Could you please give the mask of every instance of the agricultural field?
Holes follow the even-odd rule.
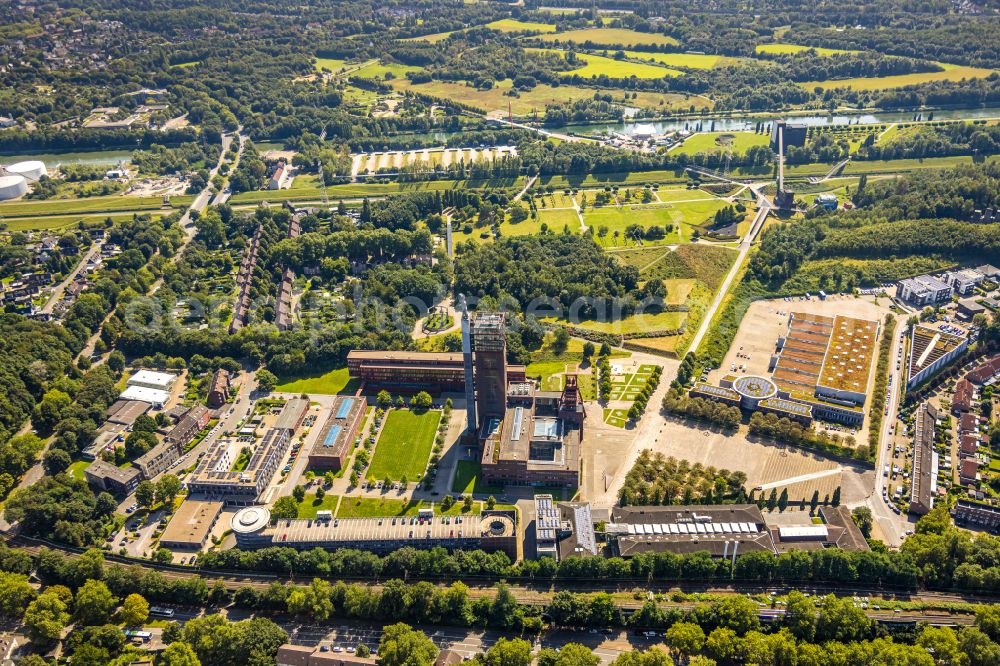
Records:
[[[852,53],[857,51],[798,45],[786,43],[774,43],[770,44],[760,44],[756,46],[756,53],[776,54],[781,55],[799,53],[811,49],[815,50],[817,55],[824,56],[846,53]]]
[[[943,81],[958,81],[963,79],[984,78],[994,74],[994,70],[982,68],[942,63],[937,63],[943,67],[943,71],[931,72],[924,72],[882,77],[866,77],[834,80],[805,82],[797,84],[808,90],[838,88],[850,88],[861,91],[889,89],[919,84]]]
[[[409,410],[394,409],[388,413],[377,442],[371,465],[367,472],[367,477],[374,480],[390,479],[396,481],[400,480],[405,476],[409,482],[419,480],[424,474],[430,454],[441,415],[441,411],[431,410],[420,413]]]
[[[672,152],[691,154],[723,152],[730,150],[736,154],[744,153],[752,146],[767,146],[770,139],[769,135],[750,132],[700,132],[693,135]]]
[[[625,55],[629,58],[641,60],[651,60],[669,67],[681,67],[693,69],[710,69],[736,59],[715,55],[676,53],[653,53],[637,51],[624,51]]]
[[[678,44],[677,40],[668,36],[652,33],[646,33],[620,28],[588,28],[544,35],[539,38],[548,42],[556,42],[582,44],[589,42],[593,44],[611,47],[620,45],[625,46],[673,46]]]
[[[587,78],[605,76],[616,79],[623,79],[633,77],[644,79],[656,79],[668,76],[680,76],[684,72],[656,65],[636,63],[588,53],[584,54],[577,53],[576,57],[577,61],[584,63],[582,67],[566,71],[560,72],[561,77],[578,75]],[[556,50],[545,50],[551,53],[564,53]]]
[[[514,19],[502,19],[486,24],[485,27],[503,32],[525,32],[548,33],[555,32],[556,26],[553,24],[534,22],[527,22]]]

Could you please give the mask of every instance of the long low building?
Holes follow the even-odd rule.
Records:
[[[160,545],[167,548],[178,549],[190,549],[199,550],[205,546],[221,514],[224,504],[219,501],[202,501],[189,499],[184,501],[169,522],[160,539]]]
[[[915,325],[911,333],[911,340],[908,370],[907,389],[911,390],[929,378],[935,373],[966,351],[969,343],[968,336],[951,334],[932,327],[921,325]]]
[[[350,377],[364,382],[367,389],[385,389],[391,391],[410,393],[425,391],[433,393],[465,391],[465,378],[463,354],[457,353],[386,351],[353,350],[348,353],[347,364]],[[510,382],[525,382],[525,365],[508,365],[506,371]]]
[[[685,554],[706,551],[714,557],[730,558],[742,553],[757,551],[775,552],[774,542],[759,508],[754,504],[739,505],[614,507],[606,529],[609,539],[614,538],[614,553],[622,557],[631,557],[641,553],[666,551]]]
[[[936,488],[937,464],[936,466],[935,439],[936,421],[934,408],[926,402],[918,408],[915,417],[915,431],[913,451],[913,463],[910,472],[910,480],[911,484],[909,508],[910,512],[922,516],[933,509],[933,499]]]
[[[517,538],[516,511],[497,510],[462,516],[434,516],[422,511],[419,517],[396,516],[336,519],[328,515],[306,520],[277,520],[273,526],[269,511],[262,507],[248,507],[237,512],[233,517],[231,526],[239,548],[248,549],[282,546],[305,550],[316,548],[358,548],[378,553],[387,553],[406,547],[425,549],[441,547],[451,550],[467,550],[504,551],[514,560],[517,556]]]
[[[364,397],[355,397],[339,396],[334,404],[327,420],[308,453],[309,468],[337,471],[341,469],[347,461],[351,445],[355,440],[363,422],[367,404]]]

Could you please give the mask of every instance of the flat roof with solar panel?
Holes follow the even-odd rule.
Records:
[[[338,469],[343,466],[351,445],[358,434],[367,405],[365,399],[361,397],[338,396],[317,438],[313,443],[308,455],[310,467]]]

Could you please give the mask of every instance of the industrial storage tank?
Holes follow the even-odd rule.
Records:
[[[20,162],[4,167],[4,170],[11,175],[19,175],[31,181],[36,181],[48,174],[45,164],[42,161],[34,160]]]
[[[0,176],[0,200],[6,200],[16,198],[22,196],[28,192],[28,187],[26,179],[20,175],[8,175],[4,176]]]

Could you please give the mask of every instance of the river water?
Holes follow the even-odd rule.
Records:
[[[27,160],[39,160],[45,163],[47,167],[52,168],[59,164],[117,165],[120,161],[126,163],[130,161],[132,151],[126,150],[107,150],[103,151],[68,152],[52,153],[29,153],[17,155],[0,155],[0,164],[8,165]]]
[[[775,120],[784,119],[791,123],[822,127],[858,124],[872,124],[910,122],[918,118],[926,120],[931,112],[935,120],[969,120],[1000,117],[1000,107],[971,109],[952,109],[917,112],[882,112],[857,114],[777,115],[764,117],[690,118],[671,120],[647,121],[640,120],[614,123],[572,124],[559,127],[547,127],[546,129],[565,133],[588,134],[603,134],[609,131],[626,134],[640,124],[652,125],[658,134],[682,129],[695,130],[700,122],[702,131],[711,131],[714,122],[714,131],[753,131],[758,123],[769,124]]]

